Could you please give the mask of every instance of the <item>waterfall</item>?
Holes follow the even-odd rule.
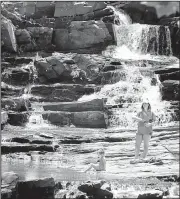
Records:
[[[161,97],[160,88],[161,84],[159,80],[157,75],[152,76],[148,74],[148,70],[153,67],[157,64],[166,63],[176,62],[177,59],[171,56],[172,54],[170,32],[168,27],[159,26],[142,24],[131,24],[125,20],[124,24],[119,22],[119,25],[114,25],[114,32],[116,40],[117,46],[108,46],[106,50],[101,53],[105,56],[121,59],[123,66],[123,71],[125,71],[126,76],[125,80],[121,80],[114,84],[105,85],[100,91],[89,96],[84,96],[78,100],[83,100],[97,98],[107,98],[107,104],[112,105],[120,104],[123,106],[120,108],[112,109],[110,115],[109,122],[110,120],[110,126],[118,126],[124,128],[134,128],[137,124],[133,121],[132,116],[141,110],[141,105],[144,99],[148,99],[152,106],[152,110],[153,110],[157,117],[156,125],[161,126],[170,125],[173,120],[174,114],[173,110],[170,110],[170,102],[166,101],[162,101]],[[146,62],[145,67],[147,67],[147,74],[142,74],[141,70],[143,66],[144,68],[143,61],[144,59]],[[151,85],[152,77],[157,81],[156,85]],[[152,65],[149,64],[148,60],[156,61],[156,64]],[[132,60],[131,64],[127,64],[125,61],[130,59]],[[127,18],[126,16],[122,17],[122,13],[120,13],[121,19]],[[138,64],[134,64],[133,60],[138,60]]]
[[[114,25],[114,32],[115,38],[117,45],[117,47],[112,50],[113,49],[109,47],[102,53],[106,56],[108,56],[108,54],[113,55],[113,57],[120,58],[125,59],[123,58],[136,59],[143,59],[141,58],[149,59],[153,57],[151,56],[160,56],[158,55],[167,56],[172,56],[171,40],[170,35],[170,31],[168,27],[154,25],[138,24],[131,24],[127,25]]]
[[[130,17],[129,18],[129,14],[128,16],[124,11],[120,9],[116,9],[115,7],[111,6],[106,6],[112,9],[114,13],[115,18],[114,19],[114,23],[118,25],[127,25],[132,23],[132,21]]]

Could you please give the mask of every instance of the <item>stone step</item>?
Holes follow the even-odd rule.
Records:
[[[79,102],[73,102],[51,103],[46,103],[43,105],[42,105],[45,111],[63,111],[74,112],[91,111],[103,111],[104,109],[104,103],[103,99],[94,99],[94,100]]]
[[[34,96],[40,97],[39,101],[42,102],[70,102],[78,100],[78,99],[84,95],[88,95],[93,93],[99,91],[102,86],[97,86],[93,84],[88,85],[78,84],[61,84],[57,83],[59,84],[41,85],[33,85],[31,88],[29,93]]]
[[[44,120],[48,120],[51,124],[59,126],[70,126],[86,128],[107,128],[106,119],[104,112],[100,111],[86,111],[82,112],[46,112],[42,113],[42,116]]]

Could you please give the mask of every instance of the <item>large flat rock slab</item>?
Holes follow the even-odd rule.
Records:
[[[59,126],[70,126],[72,125],[76,127],[91,128],[105,128],[107,127],[106,124],[104,112],[100,111],[84,111],[82,112],[46,112],[42,113],[42,116],[44,120],[48,120],[51,124]]]
[[[49,102],[70,102],[78,100],[81,97],[86,94],[91,94],[95,92],[97,90],[101,88],[99,86],[93,85],[71,84],[51,84],[49,85],[35,85],[31,87],[30,92],[34,97],[38,97],[41,99],[39,99],[40,101]]]
[[[103,99],[94,99],[94,100],[78,102],[72,102],[52,103],[48,103],[44,105],[43,106],[44,110],[47,111],[61,111],[74,112],[91,111],[103,111],[104,109],[104,104]]]

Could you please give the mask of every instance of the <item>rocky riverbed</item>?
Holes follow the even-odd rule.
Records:
[[[2,47],[1,64],[2,79],[1,86],[1,119],[1,126],[2,132],[1,141],[2,191],[1,195],[3,199],[86,198],[178,198],[179,194],[179,105],[179,61],[178,57],[179,35],[178,13],[165,17],[160,15],[155,8],[140,3],[100,2],[10,2],[1,4],[2,10],[2,30],[1,43]],[[132,117],[140,107],[142,101],[145,96],[149,98],[156,116],[153,135],[150,142],[148,160],[135,164],[129,164],[134,157],[135,134],[137,126]],[[100,148],[104,148],[107,162],[107,171],[83,173],[90,163],[96,163],[97,153]]]

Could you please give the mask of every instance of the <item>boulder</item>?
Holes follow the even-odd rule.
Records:
[[[17,46],[15,34],[15,28],[13,24],[12,24],[10,20],[6,19],[5,17],[1,17],[1,41],[3,42],[2,51],[3,49],[10,52],[17,52]]]
[[[17,42],[18,45],[25,44],[27,44],[31,42],[31,36],[29,32],[25,29],[19,29],[15,31],[16,38]]]
[[[62,62],[62,60],[57,57],[53,56],[51,57],[50,57],[42,59],[39,60],[34,63],[38,73],[40,83],[51,82],[61,82],[70,83],[74,82],[75,83],[87,81],[85,72],[84,72],[77,67],[77,66],[73,64],[71,66],[66,59],[66,62]]]
[[[78,54],[73,57],[75,58],[73,58],[75,62],[80,69],[85,71],[86,72],[86,76],[93,82],[98,82],[96,81],[99,77],[99,73],[101,69],[102,67],[103,69],[104,62],[105,62],[102,57],[93,57],[86,54],[85,55],[81,54]]]
[[[156,9],[155,7],[148,6],[143,4],[140,2],[132,2],[127,4],[126,4],[121,7],[131,18],[133,23],[148,24],[156,25],[157,23],[158,18],[157,14]]]
[[[70,126],[71,122],[71,113],[65,112],[48,112],[50,113],[46,112],[48,113],[43,113],[42,115],[43,119],[48,121],[49,122],[54,125],[61,126]]]
[[[152,191],[147,191],[144,193],[142,193],[138,195],[137,199],[152,199],[150,198],[157,199],[163,199],[163,192],[162,191],[154,190],[150,190]]]
[[[179,89],[180,91],[180,85],[178,80],[166,80],[162,82],[161,92],[162,96],[162,99],[165,100],[170,100],[174,101],[179,100],[180,96]]]
[[[2,81],[8,84],[15,85],[26,85],[30,83],[33,79],[33,73],[32,75],[29,69],[17,68],[8,68],[7,70],[6,68],[2,74]]]
[[[48,120],[51,124],[59,126],[69,126],[72,124],[77,127],[90,128],[106,128],[105,118],[104,117],[104,113],[99,111],[87,111],[85,112],[72,112],[74,113],[68,112],[47,112],[42,115],[44,120]]]
[[[33,41],[34,40],[35,40],[35,44],[32,44],[26,47],[24,47],[24,51],[30,51],[30,50],[34,51],[39,50],[43,50],[47,51],[52,48],[52,41],[51,43],[52,39],[53,30],[52,28],[44,27],[28,27],[27,30],[29,31]],[[46,47],[46,48],[43,47],[47,46]]]
[[[96,46],[100,48],[101,47],[106,46],[108,42],[112,40],[112,38],[108,31],[108,30],[103,21],[72,21],[68,30],[66,29],[56,29],[54,33],[54,37],[53,44],[55,44],[57,50],[67,50],[80,49],[94,47]]]
[[[94,99],[94,100],[78,102],[71,102],[67,103],[67,102],[62,103],[58,103],[52,104],[52,103],[44,105],[43,107],[45,111],[63,111],[74,112],[91,111],[103,111],[104,109],[104,104],[102,99]]]
[[[22,181],[22,180],[18,182],[17,187],[16,186],[17,191],[18,199],[25,199],[23,198],[30,199],[42,199],[46,198],[53,199],[54,197],[54,195],[55,183],[53,178],[41,178],[43,179],[38,179]]]
[[[14,126],[24,126],[28,121],[29,117],[29,113],[25,112],[20,112],[22,113],[16,112],[9,112],[8,115],[9,118],[8,123]]]
[[[72,120],[72,124],[77,127],[90,128],[104,128],[108,127],[106,125],[104,114],[105,113],[98,111],[87,111],[85,112],[77,112],[73,113]]]
[[[109,190],[105,189],[102,189],[101,187],[103,183],[101,182],[97,183],[86,183],[79,186],[78,185],[78,190],[79,190],[87,194],[87,195],[92,197],[96,199],[96,198],[98,199],[98,198],[102,199],[107,198],[112,199],[113,197],[113,192],[112,194]]]

